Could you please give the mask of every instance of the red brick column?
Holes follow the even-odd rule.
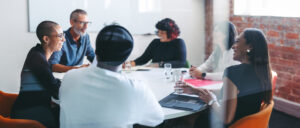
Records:
[[[206,41],[205,48],[205,61],[208,58],[211,53],[213,49],[212,34],[213,30],[213,0],[205,0],[205,34],[206,32],[205,37],[205,43]]]

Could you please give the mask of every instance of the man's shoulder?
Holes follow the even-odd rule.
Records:
[[[64,76],[64,79],[78,80],[76,78],[80,77],[83,78],[86,74],[90,72],[91,71],[88,71],[89,66],[88,68],[84,68],[74,69],[69,70]]]

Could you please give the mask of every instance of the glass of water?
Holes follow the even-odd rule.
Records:
[[[125,70],[131,70],[131,63],[132,62],[129,61],[125,62]]]
[[[166,79],[170,79],[171,77],[172,70],[172,66],[171,63],[165,63],[164,66],[164,70],[166,78]]]
[[[182,94],[184,90],[183,90],[182,86],[184,86],[184,82],[182,81],[178,81],[175,83],[174,92],[176,94]]]
[[[174,93],[177,94],[182,94],[183,92],[183,88],[182,87],[184,84],[184,77],[183,79],[184,73],[180,70],[176,72],[177,79],[176,77],[175,82]]]

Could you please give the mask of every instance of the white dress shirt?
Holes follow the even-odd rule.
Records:
[[[132,127],[132,125],[136,123],[148,126],[155,126],[161,123],[164,118],[163,112],[161,107],[151,91],[145,84],[140,81],[130,79],[120,73],[110,71],[93,65],[87,68],[83,68],[69,71],[64,77],[59,91],[60,105],[60,128],[117,128]]]
[[[233,49],[227,50],[222,51],[220,48],[215,48],[214,50],[207,60],[197,68],[199,70],[204,73],[205,71],[206,75],[205,79],[215,80],[217,81],[221,81],[223,76],[224,70],[228,67],[234,65],[240,64],[240,62],[236,61],[233,60]]]

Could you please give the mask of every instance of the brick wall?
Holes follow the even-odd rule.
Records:
[[[267,38],[269,47],[270,63],[271,61],[272,70],[276,71],[278,75],[278,79],[277,79],[275,95],[293,102],[300,103],[300,34],[300,18],[273,17],[263,16],[239,16],[233,15],[233,0],[230,0],[230,19],[236,26],[239,33],[243,31],[243,29],[250,27],[257,28],[261,29],[265,34]],[[213,19],[209,19],[211,12],[205,12],[210,15],[206,15],[207,25],[212,27],[211,20]],[[210,41],[212,33],[208,30],[206,37],[206,41]],[[212,0],[206,0],[206,8],[209,8],[211,6]],[[208,49],[205,53],[209,55],[212,49]],[[210,9],[205,9],[208,11]]]

